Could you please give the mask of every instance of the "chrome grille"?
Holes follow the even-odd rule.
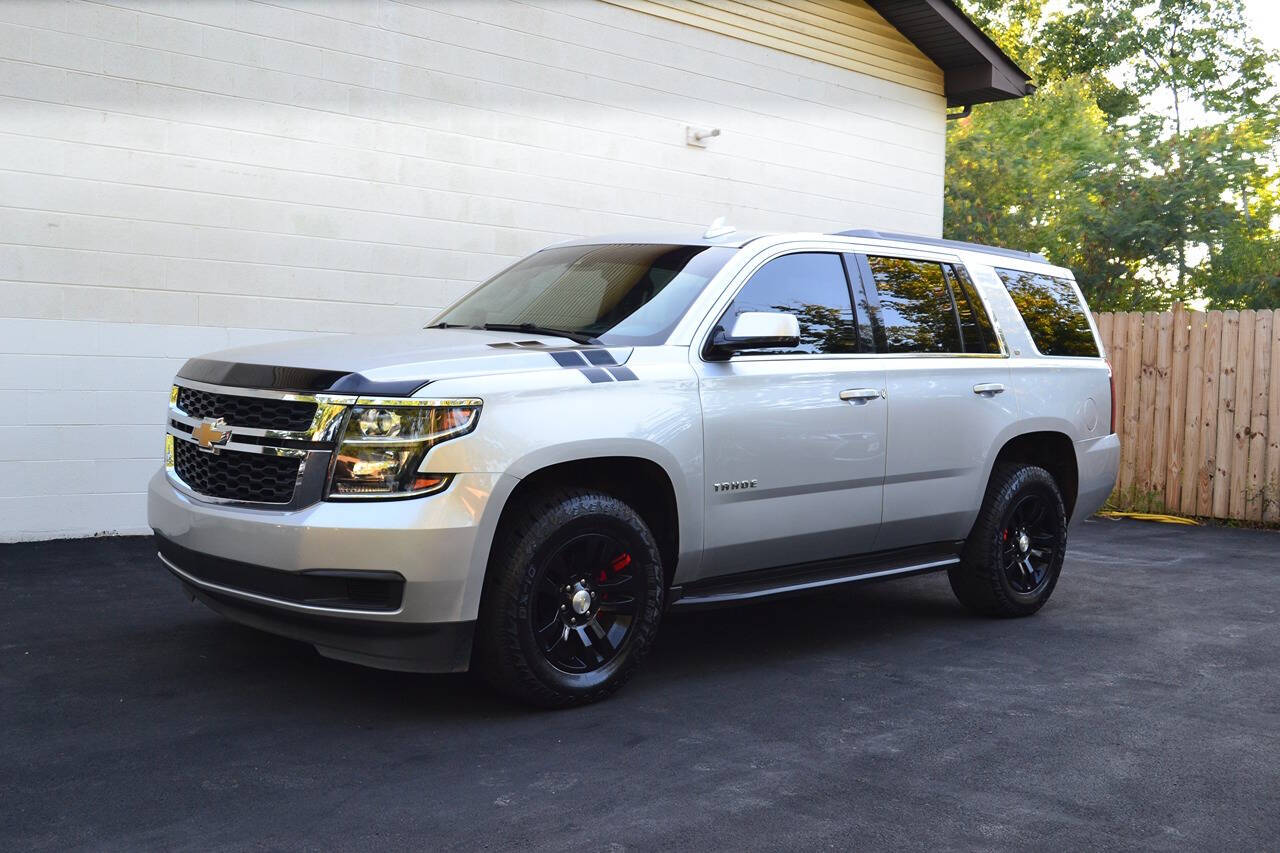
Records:
[[[293,498],[302,459],[296,457],[284,457],[224,450],[215,455],[201,450],[189,442],[179,441],[174,446],[174,470],[184,483],[198,493],[227,500],[265,503],[288,504]]]
[[[303,431],[310,428],[317,409],[316,403],[251,396],[239,396],[217,393],[179,386],[176,406],[190,416],[197,418],[223,418],[227,424],[282,431]]]
[[[173,486],[191,497],[212,502],[291,509],[312,505],[322,498],[325,479],[347,411],[358,399],[354,396],[298,393],[211,385],[179,377],[171,392],[166,443],[167,473]]]

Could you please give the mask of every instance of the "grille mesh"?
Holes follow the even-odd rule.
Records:
[[[175,471],[181,480],[196,492],[213,497],[235,500],[285,504],[292,500],[301,459],[224,450],[216,455],[198,450],[194,444],[175,439]]]
[[[190,416],[200,418],[208,417],[223,418],[227,424],[266,429],[293,431],[305,431],[310,427],[316,410],[314,403],[222,394],[203,391],[180,386],[177,401],[177,407]]]

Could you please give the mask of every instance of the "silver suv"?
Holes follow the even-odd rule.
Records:
[[[990,616],[1029,616],[1047,601],[1059,577],[1070,524],[1095,512],[1112,490],[1118,461],[1110,374],[1092,320],[1070,272],[1028,253],[880,232],[748,235],[720,227],[701,235],[636,235],[575,241],[542,250],[506,269],[445,311],[429,329],[387,337],[331,336],[227,351],[187,362],[174,382],[168,418],[165,467],[149,485],[149,516],[162,560],[191,596],[234,620],[311,643],[326,657],[419,673],[477,669],[496,687],[538,705],[563,706],[599,700],[626,682],[652,643],[665,611],[749,600],[871,579],[945,570],[960,602]]]

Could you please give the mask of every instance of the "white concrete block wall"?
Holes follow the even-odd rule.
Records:
[[[941,229],[945,105],[937,96],[592,0],[5,0],[0,3],[0,541],[145,530],[144,485],[159,463],[164,406],[171,375],[186,357],[228,346],[318,331],[363,333],[414,329],[490,273],[542,245],[579,234],[707,223],[719,215],[744,228],[831,228],[862,225],[938,234]],[[687,124],[723,129],[707,151],[685,145]]]

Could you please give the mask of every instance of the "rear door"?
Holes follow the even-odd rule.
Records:
[[[1016,403],[1010,389],[1010,372],[1001,341],[987,309],[962,264],[954,260],[888,252],[857,255],[857,261],[871,287],[873,327],[886,372],[888,437],[882,521],[875,548],[881,550],[962,539],[968,535],[985,491],[989,461],[1003,435],[1016,421]]]
[[[693,357],[703,406],[706,486],[705,547],[701,578],[859,554],[873,549],[880,523],[886,420],[883,365],[871,354],[873,338],[865,317],[855,316],[844,258],[838,251],[790,251],[764,259],[745,274],[746,282],[715,315],[715,323],[731,329],[733,318],[743,311],[784,311],[797,316],[803,333],[800,347],[738,354],[726,361],[707,361],[700,351],[712,327],[702,329]]]

